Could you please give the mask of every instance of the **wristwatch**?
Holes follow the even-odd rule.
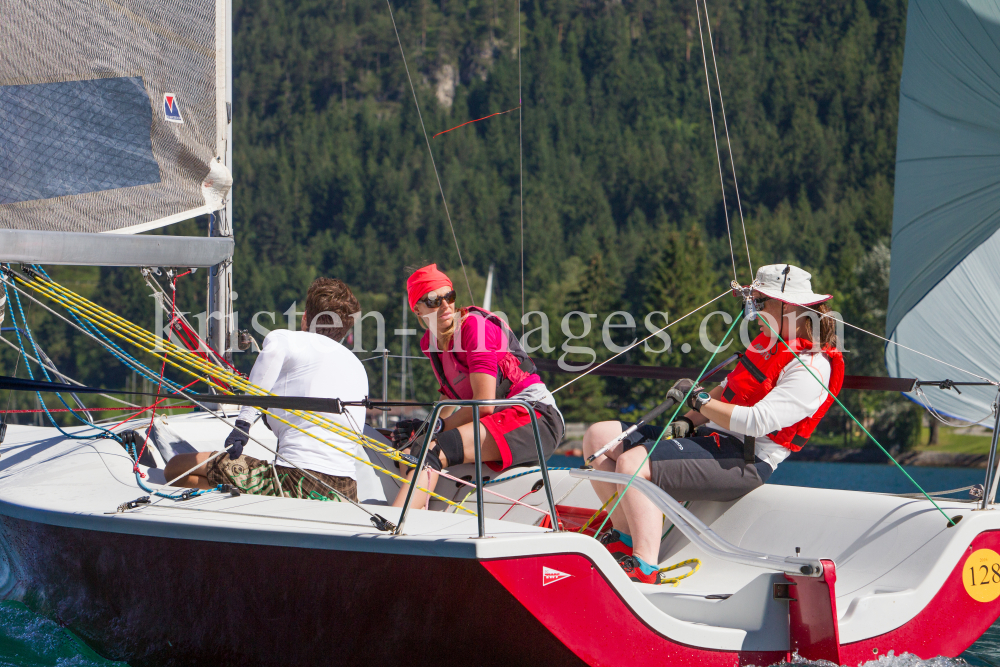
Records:
[[[691,407],[696,411],[700,412],[702,408],[712,400],[712,398],[708,392],[702,391],[691,397]]]

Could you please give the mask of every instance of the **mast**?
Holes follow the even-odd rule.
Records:
[[[232,256],[209,269],[208,276],[207,313],[207,342],[229,361],[232,357],[233,301],[235,295],[232,289]],[[225,124],[219,138],[224,137],[224,151],[220,151],[227,168],[232,172],[232,86],[233,82],[232,63],[232,0],[224,0],[225,66],[225,85],[222,92],[225,114],[219,120]],[[232,214],[233,210],[233,196],[231,190],[223,209],[215,213],[214,223],[209,226],[209,237],[233,238]]]

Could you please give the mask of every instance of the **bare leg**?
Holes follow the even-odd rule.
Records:
[[[464,463],[475,462],[474,423],[467,423],[456,428],[462,436]],[[480,426],[480,431],[482,454],[482,461],[502,461],[499,449],[494,439],[484,427]],[[437,482],[438,474],[428,473],[426,466],[417,485],[433,491]],[[411,506],[415,508],[426,509],[428,496],[422,491],[414,490]],[[395,507],[402,507],[408,490],[408,486],[402,486],[392,504]],[[448,467],[443,452],[439,458],[443,467]],[[406,475],[407,479],[412,479],[412,469]],[[419,450],[415,450],[414,455],[415,457]]]
[[[586,431],[583,441],[583,448],[584,458],[588,457],[612,440],[621,435],[623,430],[619,421],[606,421],[593,424]],[[612,472],[616,472],[616,462],[622,453],[623,447],[620,443],[613,448],[593,461],[592,465],[595,469]],[[631,531],[627,517],[620,502],[611,517],[611,525],[621,532],[630,535]],[[604,505],[620,487],[611,483],[592,481],[592,486]]]
[[[207,478],[207,462],[215,452],[197,452],[191,453],[179,454],[170,459],[165,466],[164,473],[165,477],[168,482],[174,478],[197,465],[199,466],[192,472],[174,482],[172,486],[203,489],[212,488]],[[228,456],[227,453],[221,456]]]
[[[637,490],[630,488],[621,501],[619,508],[624,510],[631,528],[634,554],[648,563],[657,565],[661,533],[663,523],[662,514],[656,506]],[[650,468],[648,460],[644,462],[647,452],[644,447],[636,447],[618,457],[616,472],[631,475],[639,471],[637,476],[650,480]],[[619,489],[625,489],[622,484]]]

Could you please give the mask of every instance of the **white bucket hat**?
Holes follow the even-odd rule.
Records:
[[[778,264],[759,267],[753,289],[768,297],[791,305],[810,306],[825,302],[833,297],[828,294],[817,294],[812,291],[810,273],[798,267],[788,264]]]

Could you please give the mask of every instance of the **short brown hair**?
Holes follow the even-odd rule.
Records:
[[[307,320],[307,330],[324,335],[339,341],[354,325],[354,314],[361,310],[360,304],[348,286],[341,280],[322,277],[313,281],[307,292],[305,312]]]

